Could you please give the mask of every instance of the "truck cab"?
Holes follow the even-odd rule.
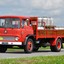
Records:
[[[32,35],[33,35],[33,30],[31,26],[30,25],[29,17],[17,16],[0,16],[0,52],[5,52],[9,46],[23,46],[24,44],[24,42],[27,36]]]

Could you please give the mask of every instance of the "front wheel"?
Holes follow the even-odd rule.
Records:
[[[60,52],[61,50],[61,39],[57,39],[56,44],[55,46],[50,46],[51,50],[51,51],[56,52]]]
[[[27,53],[31,53],[33,51],[34,43],[33,45],[33,40],[32,39],[28,39],[25,46],[24,47],[24,51]]]
[[[0,53],[5,53],[7,49],[7,46],[3,45],[0,45]]]

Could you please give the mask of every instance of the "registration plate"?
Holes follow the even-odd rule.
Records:
[[[8,43],[6,42],[2,42],[3,45],[8,45]]]

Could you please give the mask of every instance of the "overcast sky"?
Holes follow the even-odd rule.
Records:
[[[53,17],[54,19],[54,21],[56,25],[60,25],[63,26],[64,24],[64,0],[0,0],[0,15],[17,15],[30,16],[35,16],[44,17],[42,16],[49,17]]]

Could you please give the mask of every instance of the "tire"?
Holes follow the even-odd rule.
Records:
[[[63,43],[61,43],[61,48],[63,48]]]
[[[35,47],[33,50],[33,52],[37,52],[39,48],[40,47]]]
[[[25,46],[24,47],[24,52],[27,53],[31,53],[33,51],[34,43],[33,45],[33,40],[32,39],[28,39]]]
[[[0,46],[0,53],[5,53],[7,49],[7,46],[1,45]]]
[[[56,44],[55,46],[50,46],[52,52],[60,52],[61,50],[61,39],[57,39]]]

